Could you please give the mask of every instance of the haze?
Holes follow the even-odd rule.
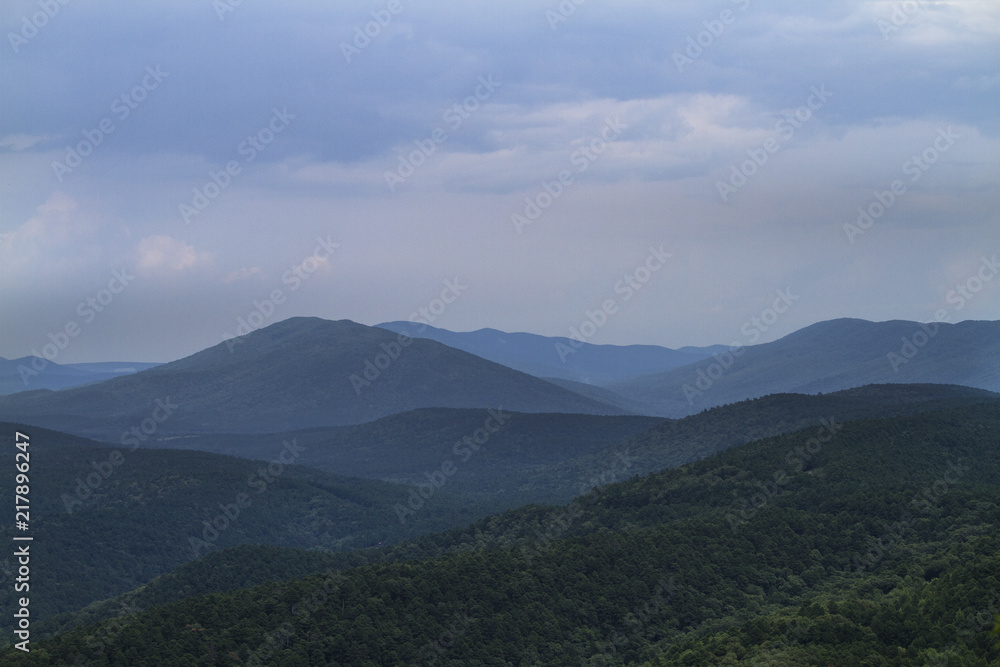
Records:
[[[671,346],[766,342],[818,321],[842,317],[931,321],[943,310],[948,321],[1000,319],[995,259],[1000,247],[999,117],[1000,5],[990,2],[579,2],[300,2],[285,4],[199,0],[186,2],[4,2],[0,10],[3,103],[0,107],[0,357],[17,358],[37,351],[71,322],[80,328],[58,363],[111,360],[168,361],[220,342],[256,311],[263,325],[302,314],[372,324],[435,311],[433,325],[460,332],[486,327],[566,337],[600,309],[607,317],[588,342]],[[746,325],[764,315],[768,327],[750,342]]]

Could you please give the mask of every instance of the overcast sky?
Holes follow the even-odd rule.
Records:
[[[568,0],[496,2],[349,2],[5,0],[0,7],[0,179],[0,356],[14,358],[38,352],[68,326],[75,333],[54,361],[169,361],[217,343],[237,332],[239,317],[261,326],[298,314],[375,323],[408,319],[423,307],[436,326],[462,331],[486,327],[564,337],[592,316],[590,343],[688,345],[769,341],[814,322],[840,317],[930,321],[943,309],[949,321],[1000,318],[1000,278],[988,263],[1000,252],[1000,8],[995,0],[945,2]],[[745,324],[763,316],[768,324],[750,341]]]

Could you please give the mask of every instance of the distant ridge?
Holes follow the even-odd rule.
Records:
[[[548,337],[527,333],[509,333],[489,328],[468,332],[455,332],[419,323],[399,321],[378,324],[378,327],[415,337],[430,339],[541,378],[552,378],[599,385],[683,366],[726,350],[728,346],[686,347],[677,350],[654,345],[596,345],[562,337]]]
[[[897,320],[877,323],[858,319],[838,319],[811,325],[770,343],[747,347],[669,371],[613,383],[606,386],[639,406],[643,413],[671,417],[683,417],[711,407],[776,393],[827,393],[871,384],[908,383],[954,384],[1000,392],[1000,321],[968,321],[955,324],[925,324]]]
[[[41,357],[29,356],[11,360],[0,357],[0,396],[25,391],[41,389],[58,390],[130,374],[157,366],[157,363],[111,362],[68,364],[58,364]]]
[[[146,421],[157,437],[172,433],[255,433],[360,423],[421,407],[504,408],[512,411],[601,414],[623,414],[622,410],[582,396],[539,379],[430,340],[408,340],[386,330],[344,320],[335,322],[316,318],[291,318],[186,357],[136,374],[57,392],[35,391],[0,397],[0,418],[29,423],[89,437],[118,440],[124,432]],[[169,400],[169,409],[157,403]]]

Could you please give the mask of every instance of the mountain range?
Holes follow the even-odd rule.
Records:
[[[417,322],[393,321],[376,326],[413,337],[426,338],[541,378],[567,380],[596,386],[681,367],[726,350],[727,346],[685,347],[676,350],[654,345],[596,345],[577,339],[562,337],[546,337],[528,333],[509,333],[489,328],[463,333],[459,333]]]
[[[0,397],[0,419],[12,419],[69,432],[116,441],[152,416],[156,435],[199,433],[258,433],[324,426],[355,424],[422,407],[497,408],[525,412],[558,412],[588,414],[619,414],[623,411],[536,378],[430,340],[407,338],[391,332],[346,321],[333,322],[316,318],[292,318],[225,342],[185,358],[131,375],[55,392],[35,391]]]
[[[630,414],[678,418],[712,407],[776,393],[822,393],[880,383],[923,383],[956,384],[1000,392],[1000,322],[921,323],[898,321],[875,323],[850,318],[818,323],[769,343],[710,353],[715,347],[671,351],[653,346],[579,348],[592,354],[593,367],[609,377],[617,359],[628,376],[648,357],[647,368],[677,361],[683,356],[709,355],[671,370],[612,381],[601,386],[560,378],[543,379],[430,339],[410,337],[381,328],[315,318],[292,318],[225,342],[185,358],[125,376],[58,391],[36,390],[0,397],[0,417],[115,442],[133,436],[142,442],[168,436],[204,433],[260,433],[363,423],[418,408],[503,409],[525,413]],[[553,349],[553,338],[485,331],[462,334],[437,330],[430,333],[470,349],[489,349],[492,357],[522,365]],[[551,372],[553,365],[540,363],[540,372]],[[145,423],[152,433],[134,432]]]
[[[109,362],[66,364],[58,364],[41,357],[29,356],[11,360],[0,357],[0,396],[35,389],[57,390],[126,375],[152,368],[158,365],[154,363],[120,362]]]
[[[958,384],[1000,392],[1000,322],[968,321],[957,324],[898,321],[878,322],[846,318],[817,323],[769,343],[741,346],[714,345],[673,350],[656,346],[626,346],[594,345],[567,338],[551,338],[523,333],[510,334],[491,329],[460,333],[411,322],[391,322],[377,325],[391,330],[432,339],[537,376],[591,398],[635,413],[679,418],[710,407],[775,393],[824,393],[871,384],[896,383],[929,383]]]
[[[611,383],[605,387],[642,406],[641,413],[675,417],[694,413],[705,408],[778,392],[823,393],[871,384],[892,383],[925,383],[958,384],[1000,392],[1000,321],[967,321],[955,324],[893,321],[875,323],[857,319],[838,319],[812,325],[769,343],[738,348],[674,370]]]
[[[47,664],[84,659],[101,664],[135,664],[150,651],[168,663],[268,664],[255,649],[279,628],[280,609],[316,592],[317,583],[336,577],[341,611],[316,612],[309,628],[276,650],[277,664],[406,664],[427,656],[406,637],[442,636],[449,614],[472,618],[449,659],[470,661],[485,650],[511,664],[737,664],[748,655],[759,664],[861,664],[858,657],[878,654],[895,664],[924,664],[945,655],[956,664],[979,664],[989,647],[978,639],[954,649],[952,619],[987,601],[997,554],[995,448],[1000,399],[1000,322],[941,323],[825,321],[766,344],[734,348],[576,347],[583,355],[556,374],[549,354],[568,340],[487,330],[463,334],[390,323],[381,327],[293,317],[172,362],[141,369],[96,364],[65,375],[128,373],[63,389],[33,389],[0,397],[0,438],[13,444],[15,432],[30,433],[35,646],[30,658],[5,650],[3,664]],[[924,489],[932,491],[918,520],[899,519]],[[0,581],[13,580],[16,564],[0,556]],[[3,618],[14,619],[15,602],[0,602]],[[13,489],[16,470],[9,466],[0,476]],[[790,646],[787,629],[794,620],[802,629]],[[950,469],[962,474],[936,491]],[[120,633],[123,609],[133,630]],[[0,527],[0,539],[15,536],[9,525]]]
[[[821,396],[777,395],[713,409],[681,420],[556,414],[506,413],[504,427],[465,458],[454,446],[483,423],[485,410],[424,409],[357,426],[322,428],[276,434],[169,437],[157,445],[187,449],[114,448],[85,438],[18,424],[0,424],[0,433],[11,442],[15,430],[32,434],[33,535],[47,547],[34,562],[47,573],[36,587],[45,617],[58,627],[93,602],[117,596],[196,558],[242,544],[285,546],[340,552],[394,544],[436,531],[459,530],[476,519],[530,505],[569,502],[602,486],[698,461],[758,439],[854,420],[909,415],[978,404],[1000,405],[1000,396],[980,390],[936,385],[881,385]],[[416,554],[412,545],[392,556],[379,550],[364,559],[409,558]],[[13,564],[0,558],[0,578],[12,576]],[[0,528],[0,537],[13,535],[9,526]],[[13,486],[12,467],[2,477]]]
[[[408,497],[409,486],[334,474],[297,464],[302,452],[308,448],[294,440],[276,440],[259,461],[194,451],[114,448],[74,436],[20,424],[0,423],[0,433],[12,443],[15,432],[30,433],[30,514],[33,545],[32,571],[40,574],[31,581],[35,613],[46,619],[79,610],[92,602],[117,595],[210,552],[245,543],[266,544],[341,551],[369,547],[448,528],[486,515],[490,509],[441,489],[422,511],[400,522],[392,506]],[[10,583],[18,567],[9,554],[0,558],[0,580]],[[5,488],[14,489],[14,465],[0,473]],[[4,618],[12,618],[13,596],[0,600]],[[10,521],[0,531],[8,543],[15,532]]]
[[[418,488],[433,482],[471,503],[497,512],[531,503],[563,503],[596,485],[678,466],[750,441],[807,428],[823,418],[841,420],[903,415],[1000,398],[997,393],[960,386],[928,385],[873,385],[823,395],[777,394],[717,407],[675,421],[649,417],[500,412],[494,410],[423,409],[394,415],[363,424],[264,434],[204,434],[170,437],[147,444],[158,448],[190,449],[253,459],[268,459],[282,441],[296,441],[302,450],[297,462],[335,474],[382,480]],[[495,413],[502,422],[494,433],[475,435]]]
[[[902,416],[829,424],[747,443],[677,468],[601,487],[561,507],[527,506],[456,529],[338,558],[299,550],[247,545],[211,554],[120,596],[62,616],[60,636],[34,641],[30,655],[7,648],[1,655],[7,665],[42,665],[85,660],[105,664],[138,664],[141,656],[156,655],[161,664],[232,664],[409,664],[434,658],[476,664],[598,665],[815,664],[995,664],[996,658],[989,633],[996,608],[1000,549],[995,526],[998,471],[995,450],[1000,425],[997,399],[976,399],[963,406]]]

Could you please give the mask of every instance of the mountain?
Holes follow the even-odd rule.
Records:
[[[30,524],[33,546],[31,591],[32,611],[43,619],[78,610],[92,602],[120,594],[207,553],[245,543],[344,551],[389,543],[470,522],[489,511],[442,488],[426,506],[401,523],[393,507],[410,492],[407,487],[376,480],[352,478],[298,465],[303,445],[293,440],[275,441],[266,455],[255,461],[202,452],[116,448],[72,436],[25,425],[0,423],[0,435],[5,443],[14,443],[14,431],[29,434]],[[0,558],[0,581],[11,582],[18,565],[9,552]],[[0,472],[3,488],[14,491],[14,464]],[[2,618],[12,619],[13,596],[0,599]],[[15,533],[12,521],[0,527],[0,536],[9,542]]]
[[[328,427],[271,434],[205,434],[170,437],[151,446],[190,449],[251,458],[266,458],[281,441],[295,439],[303,449],[298,463],[342,475],[371,478],[417,487],[428,484],[444,488],[476,504],[500,511],[531,502],[563,502],[578,494],[581,478],[548,477],[544,472],[582,457],[611,451],[621,442],[645,432],[663,422],[662,418],[568,414],[522,413],[491,409],[424,408],[357,425]],[[493,433],[484,429],[487,422],[497,425]],[[404,493],[397,501],[405,504],[407,497]]]
[[[376,326],[416,338],[426,338],[541,378],[555,378],[590,384],[604,384],[651,373],[665,371],[692,363],[728,349],[725,345],[713,345],[705,347],[684,347],[676,350],[653,345],[596,345],[564,337],[548,337],[526,333],[510,333],[488,328],[467,332],[455,332],[416,322],[394,321]]]
[[[316,318],[292,318],[225,342],[185,358],[128,376],[57,392],[35,391],[0,397],[0,419],[29,423],[87,436],[113,440],[202,432],[257,433],[359,423],[422,407],[497,408],[523,412],[618,414],[624,412],[534,377],[429,340],[409,339],[382,329],[344,321],[333,322]],[[142,428],[131,437],[128,431]]]
[[[935,385],[877,385],[823,395],[778,394],[721,406],[678,420],[630,416],[500,413],[504,424],[479,442],[468,441],[491,415],[488,410],[425,409],[394,415],[360,425],[302,430],[276,434],[203,434],[157,440],[152,446],[190,449],[251,458],[268,458],[280,441],[295,439],[303,449],[298,462],[337,474],[378,479],[417,487],[432,483],[495,513],[529,503],[564,503],[594,486],[593,479],[603,484],[682,465],[756,439],[797,431],[817,423],[820,417],[837,421],[901,415],[973,404],[1000,398],[1000,394],[959,386]]]
[[[153,655],[164,664],[234,664],[405,664],[432,660],[441,664],[648,665],[760,664],[853,665],[995,664],[997,656],[989,633],[996,610],[1000,548],[997,521],[1000,461],[994,454],[1000,433],[1000,403],[996,402],[900,417],[862,420],[755,441],[678,468],[604,487],[562,508],[525,507],[437,537],[448,552],[417,560],[375,562],[338,571],[335,566],[307,577],[231,590],[234,553],[213,563],[227,568],[218,585],[230,591],[189,597],[33,643],[30,655],[7,648],[1,656],[10,665],[56,664],[84,660],[107,664],[138,664],[139,657]],[[277,555],[250,552],[251,580],[261,580],[260,564]]]
[[[104,380],[126,375],[158,366],[154,363],[110,362],[71,364],[58,364],[39,357],[30,356],[8,361],[0,356],[0,396],[25,391],[39,389],[57,390]]]
[[[675,420],[664,420],[650,430],[620,442],[607,449],[570,457],[544,470],[525,470],[520,483],[527,488],[550,486],[560,488],[572,481],[614,474],[621,469],[613,464],[617,452],[628,459],[628,476],[642,475],[677,467],[752,441],[785,434],[820,425],[821,420],[836,423],[868,418],[901,416],[983,403],[997,404],[1000,394],[968,387],[947,385],[870,385],[823,395],[775,394],[708,409],[698,414]]]
[[[621,442],[615,439],[655,421],[648,418],[511,413],[509,423],[466,462],[453,454],[454,438],[482,422],[480,411],[430,409],[395,415],[366,425],[253,436],[195,436],[168,440],[189,447],[215,446],[219,453],[237,453],[267,461],[285,452],[282,442],[294,442],[296,479],[302,472],[300,465],[317,466],[335,473],[323,488],[356,488],[346,499],[368,498],[373,510],[361,524],[350,519],[363,539],[332,542],[318,535],[315,544],[351,548],[423,534],[418,540],[320,558],[293,551],[281,557],[272,548],[244,545],[238,552],[245,571],[234,571],[216,558],[229,545],[246,541],[248,533],[269,544],[312,544],[306,534],[277,540],[266,537],[274,529],[265,524],[281,511],[299,517],[297,489],[281,488],[281,503],[253,518],[244,531],[234,531],[205,551],[206,563],[188,563],[125,596],[80,613],[47,616],[40,628],[52,629],[113,616],[122,608],[166,603],[191,594],[233,589],[314,572],[320,569],[433,556],[458,547],[508,542],[504,518],[492,518],[471,530],[462,527],[475,518],[528,503],[566,502],[595,487],[697,460],[756,439],[818,426],[823,418],[835,426],[861,418],[894,416],[985,403],[1000,407],[1000,395],[963,387],[880,385],[819,396],[777,395],[717,408],[682,420],[668,421]],[[103,551],[104,540],[92,549],[97,562],[112,562],[121,573],[163,571],[166,562],[177,562],[173,550],[146,545],[148,528],[135,525],[136,518],[153,517],[156,524],[170,527],[189,512],[187,497],[162,497],[163,505],[137,513],[129,510],[135,489],[152,484],[162,494],[164,486],[140,458],[139,467],[120,477],[120,484],[98,488],[107,518],[97,526],[91,514],[72,513],[83,526],[64,525],[71,517],[53,518],[60,533],[99,530],[108,534],[106,522],[143,537],[138,548],[120,547],[113,558]],[[155,450],[160,465],[178,471],[178,484],[194,488],[193,500],[213,508],[204,480],[226,487],[230,472],[219,472],[227,457],[188,460],[184,455],[171,460],[162,450]],[[43,459],[38,498],[55,501],[52,489],[73,488],[73,477],[95,472],[93,461],[107,461],[111,456],[102,449],[64,465],[67,453]],[[101,446],[66,434],[31,428],[32,440],[56,448]],[[377,477],[407,483],[407,488],[378,484],[366,489],[360,480],[345,480],[344,475]],[[400,516],[396,509],[407,506],[415,486],[423,484],[426,502]],[[364,509],[350,506],[338,509],[337,518],[348,519]],[[437,474],[449,460],[457,471],[451,476]],[[445,484],[435,489],[428,486],[427,472]],[[452,528],[444,534],[425,535],[430,527]],[[103,577],[89,568],[96,587]],[[321,495],[309,500],[310,516]],[[125,465],[132,465],[132,454],[125,453]],[[333,523],[326,531],[344,531]],[[90,563],[90,557],[81,556],[78,563]],[[155,518],[165,511],[170,518]],[[281,559],[281,566],[267,565]]]
[[[740,348],[674,370],[610,384],[606,387],[639,405],[642,413],[674,417],[686,416],[707,408],[774,393],[824,393],[871,384],[894,383],[932,383],[965,385],[1000,392],[1000,321],[968,321],[955,324],[894,321],[876,323],[857,319],[839,319],[815,324],[770,343]]]

